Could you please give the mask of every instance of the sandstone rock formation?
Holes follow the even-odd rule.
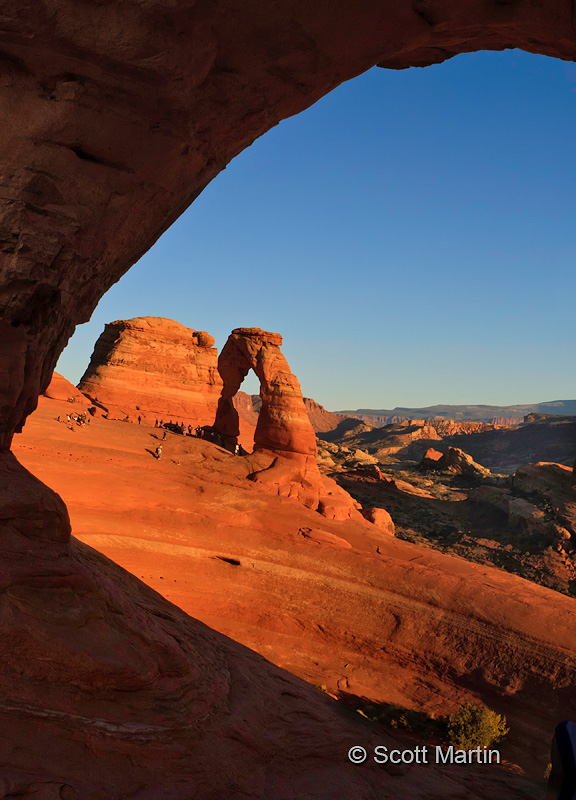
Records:
[[[64,401],[70,401],[76,403],[87,404],[91,401],[71,383],[58,373],[54,372],[51,381],[44,394],[47,398]]]
[[[490,475],[490,471],[481,465],[476,463],[471,456],[459,448],[449,447],[445,453],[441,453],[433,448],[427,450],[422,460],[421,464],[424,469],[434,469],[443,470],[460,474],[467,477],[486,477]]]
[[[238,391],[232,400],[235,408],[238,413],[240,419],[243,419],[250,424],[256,427],[258,421],[258,417],[261,404],[261,400],[259,396],[249,395],[244,392]]]
[[[299,384],[280,350],[283,336],[256,328],[239,328],[232,332],[218,359],[218,368],[223,384],[214,426],[225,442],[234,445],[239,437],[239,416],[233,401],[244,378],[252,368],[260,381],[261,405],[254,437],[254,452],[261,457],[262,468],[255,470],[249,477],[263,488],[290,497],[296,497],[308,507],[318,509],[325,517],[343,519],[357,513],[357,504],[333,481],[320,474],[316,461],[317,446],[315,434],[307,415]]]
[[[56,422],[56,409],[45,402],[16,441],[19,457],[63,495],[71,513],[73,527],[83,541],[107,555],[185,611],[312,683],[327,684],[333,694],[343,693],[442,714],[455,710],[466,698],[481,701],[507,716],[511,730],[505,757],[540,776],[548,760],[549,733],[558,714],[566,714],[576,675],[576,637],[573,624],[573,599],[484,564],[476,564],[398,539],[362,521],[335,522],[284,498],[259,492],[246,478],[258,456],[239,458],[196,438],[169,437],[165,461],[157,462],[145,452],[150,433],[141,427],[102,419],[76,434]],[[262,757],[273,757],[280,736],[283,745],[267,775],[285,767],[284,755],[306,732],[306,722],[274,692],[251,660],[244,660],[240,677],[231,659],[232,686],[228,695],[231,710],[268,707],[277,733],[273,743],[262,742],[249,728],[254,757],[234,763],[234,773],[244,780]],[[457,798],[483,797],[487,800],[533,796],[510,790],[510,773],[492,767],[482,771],[480,786],[454,793]],[[391,793],[404,800],[420,797],[411,783],[382,776],[373,800]],[[432,790],[433,773],[427,768],[410,773],[425,786],[422,796],[444,798],[450,781]],[[192,629],[178,621],[167,630],[175,637],[188,638],[203,652],[208,639],[198,640]],[[185,749],[181,762],[188,761],[189,777],[203,774],[196,751]],[[151,607],[159,622],[176,609],[154,603]],[[74,480],[84,463],[90,471],[90,482]],[[315,717],[319,712],[306,693],[301,701]],[[412,501],[432,510],[433,502],[412,495]],[[319,750],[312,750],[319,770],[325,762]],[[341,729],[333,716],[326,723],[335,726],[328,740]],[[247,684],[237,682],[244,675],[252,675],[252,692]],[[489,776],[507,787],[495,792]],[[166,751],[159,745],[152,755],[160,760]],[[331,798],[341,798],[342,789],[336,786]],[[150,606],[148,595],[139,594],[140,602]],[[320,785],[310,797],[323,797]],[[117,577],[108,575],[109,591]],[[376,498],[367,505],[382,507]]]
[[[440,463],[444,457],[444,453],[433,448],[429,448],[423,456],[421,464],[422,468],[427,469],[440,469]]]
[[[307,417],[299,384],[280,350],[283,336],[256,328],[239,328],[232,332],[218,359],[218,368],[223,384],[214,427],[225,437],[234,439],[239,435],[238,416],[233,400],[248,372],[253,369],[260,382],[262,403],[255,434],[255,451],[266,451],[289,458],[300,456],[313,457],[317,450],[314,432]]]
[[[443,420],[429,420],[425,423],[434,428],[441,437],[462,435],[466,435],[474,433],[482,433],[488,430],[494,430],[494,425],[488,423],[464,420],[465,421]]]
[[[79,389],[94,402],[107,408],[109,417],[123,419],[127,416],[134,421],[139,415],[144,419],[170,419],[195,426],[209,424],[213,420],[222,383],[217,368],[217,351],[214,347],[214,338],[204,331],[194,331],[172,320],[152,317],[141,317],[108,323],[96,343],[90,363],[79,384]]]
[[[304,404],[308,418],[315,432],[319,434],[335,430],[345,419],[341,416],[328,411],[320,404],[310,398],[303,397]],[[250,424],[256,426],[258,417],[262,402],[259,395],[250,395],[239,391],[235,396],[233,401],[240,418],[245,420]]]
[[[2,224],[3,252],[10,261],[0,315],[11,332],[0,337],[3,363],[9,352],[19,354],[10,389],[3,385],[1,430],[6,443],[49,383],[58,355],[77,323],[87,320],[99,299],[234,156],[280,120],[303,110],[337,85],[377,64],[392,69],[441,62],[460,52],[517,47],[566,59],[576,57],[576,39],[570,4],[554,0],[546,4],[462,4],[441,0],[438,4],[420,3],[321,2],[312,14],[309,4],[282,2],[267,10],[264,31],[260,6],[238,1],[224,15],[218,6],[179,15],[167,0],[145,4],[128,0],[119,16],[113,4],[73,8],[61,0],[48,13],[40,0],[30,0],[14,20],[11,4],[4,0],[5,11],[2,157],[9,180]],[[11,98],[26,98],[26,110]]]
[[[369,521],[376,525],[380,529],[386,533],[393,536],[395,533],[395,527],[392,519],[389,513],[385,509],[377,507],[368,507],[362,511],[364,517]]]
[[[310,398],[304,397],[303,399],[307,414],[313,428],[316,433],[323,433],[335,430],[344,418],[337,414],[328,411],[320,404]]]
[[[553,524],[546,519],[546,514],[541,508],[521,497],[515,497],[510,489],[488,486],[480,486],[472,491],[469,496],[471,500],[488,504],[506,514],[509,526],[534,534],[545,535],[554,534]]]
[[[247,649],[197,622],[125,570],[71,537],[68,516],[60,498],[21,466],[10,452],[0,454],[0,506],[4,551],[0,569],[2,657],[0,719],[5,734],[0,738],[0,795],[43,800],[105,800],[117,798],[188,800],[192,795],[219,800],[240,796],[267,800],[272,796],[285,800],[309,795],[327,799],[335,795],[325,790],[336,780],[347,795],[371,800],[382,789],[383,771],[373,768],[365,771],[359,784],[357,769],[344,756],[362,732],[362,742],[376,744],[374,734],[358,729],[328,697]],[[415,797],[425,797],[424,786],[407,779]],[[392,741],[380,732],[377,740]]]

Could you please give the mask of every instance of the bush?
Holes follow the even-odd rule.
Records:
[[[506,718],[484,707],[470,703],[466,703],[455,713],[449,716],[447,722],[447,732],[449,743],[458,749],[468,750],[491,745],[503,740],[509,730],[506,725]]]

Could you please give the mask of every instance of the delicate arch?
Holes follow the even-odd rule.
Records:
[[[225,439],[235,441],[239,434],[239,417],[232,401],[249,371],[253,369],[260,382],[260,393],[262,404],[254,437],[255,451],[269,451],[288,458],[294,455],[314,456],[317,451],[315,434],[307,415],[300,386],[280,349],[283,336],[256,328],[239,328],[232,332],[218,359],[218,367],[223,383],[222,393],[218,405],[215,428]]]

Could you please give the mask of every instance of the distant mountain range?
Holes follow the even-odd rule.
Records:
[[[475,405],[440,405],[418,408],[397,407],[393,409],[366,409],[346,410],[335,412],[340,415],[356,418],[378,427],[410,419],[443,419],[486,422],[494,424],[519,424],[529,414],[576,415],[576,400],[560,400],[533,404],[522,404],[507,406]]]

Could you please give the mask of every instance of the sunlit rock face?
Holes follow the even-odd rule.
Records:
[[[267,6],[236,0],[224,5],[170,0],[87,4],[64,0],[15,4],[0,0],[0,97],[3,109],[0,136],[0,171],[3,202],[0,208],[0,252],[2,256],[0,318],[15,331],[0,335],[0,371],[11,376],[0,387],[0,446],[8,447],[12,432],[19,428],[49,382],[58,356],[78,323],[88,320],[99,298],[134,263],[236,154],[281,120],[309,106],[334,87],[374,65],[403,68],[440,62],[460,52],[515,47],[568,59],[576,57],[576,35],[571,4],[554,0],[544,4],[410,1],[324,0],[313,4],[288,0]]]
[[[359,516],[358,504],[332,480],[321,475],[316,460],[317,447],[315,432],[309,419],[299,383],[281,352],[282,335],[255,328],[238,328],[232,332],[218,359],[218,367],[223,383],[214,426],[228,446],[236,444],[239,433],[239,415],[233,401],[243,380],[252,368],[260,382],[261,405],[254,437],[254,453],[261,456],[261,467],[249,476],[262,490],[297,499],[307,507],[318,510],[322,515],[334,519],[346,519]]]
[[[255,450],[260,451],[264,450],[287,457],[294,455],[315,456],[317,449],[315,433],[309,420],[298,380],[292,373],[288,364],[280,349],[282,338],[281,334],[268,332],[257,328],[239,328],[232,332],[218,360],[218,368],[223,382],[222,395],[219,402],[215,426],[225,436],[238,437],[238,414],[232,400],[249,371],[253,369],[260,382],[261,405],[254,438]]]
[[[151,317],[142,317],[109,323],[97,341],[90,363],[79,384],[80,391],[108,410],[108,417],[150,420],[161,419],[203,425],[212,423],[222,384],[217,366],[217,351],[214,347],[214,338],[206,332],[190,329],[173,320]]]

